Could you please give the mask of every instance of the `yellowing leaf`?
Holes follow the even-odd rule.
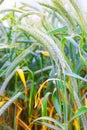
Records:
[[[26,88],[26,83],[24,73],[22,69],[17,69],[16,71],[20,77],[21,80],[25,88]]]
[[[51,78],[53,79],[48,79],[43,83],[41,84],[37,93],[35,97],[35,107],[34,105],[35,109],[37,107],[39,102],[40,102],[40,96],[42,89],[46,88],[48,86],[48,82],[51,81],[57,81],[58,80],[59,81],[61,79]]]
[[[36,52],[39,52],[45,56],[49,57],[50,56],[48,51],[42,51],[44,50],[40,51],[39,50]]]
[[[2,107],[6,101],[0,101],[0,107]]]
[[[45,51],[41,51],[41,52],[44,56],[48,56],[49,58],[49,55],[50,57],[49,52]]]
[[[85,103],[86,108],[87,106],[87,98],[84,99]]]
[[[74,120],[73,124],[76,130],[79,130],[79,120],[78,119],[74,119]]]

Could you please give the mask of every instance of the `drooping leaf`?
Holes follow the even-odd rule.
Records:
[[[24,73],[22,69],[17,69],[16,71],[20,77],[21,80],[25,88],[26,88],[26,83]]]
[[[63,130],[64,130],[64,128],[63,124],[60,124],[62,123],[58,121],[53,118],[45,116],[44,117],[40,117],[34,120],[30,125],[31,125],[36,122],[40,120],[40,121],[43,120],[50,121],[54,123],[54,124],[58,126]]]
[[[70,121],[75,120],[73,119],[77,118],[83,114],[87,112],[87,107],[84,106],[79,109],[78,110],[75,114],[71,119]]]

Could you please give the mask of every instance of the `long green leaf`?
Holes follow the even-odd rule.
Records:
[[[65,72],[65,75],[75,78],[82,80],[86,82],[87,82],[87,79],[83,78],[80,76],[74,73],[70,72]]]
[[[73,119],[77,118],[83,114],[87,112],[87,107],[84,106],[79,109],[78,110],[71,119],[70,121],[75,120]]]
[[[56,35],[66,33],[67,29],[68,30],[67,26],[64,26],[64,27],[53,30],[48,33],[51,35]]]

